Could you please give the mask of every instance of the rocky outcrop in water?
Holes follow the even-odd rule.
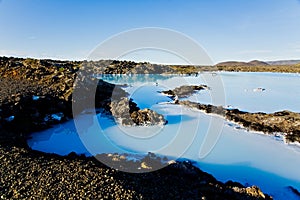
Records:
[[[285,138],[287,142],[300,142],[300,113],[297,113],[289,111],[283,111],[267,114],[262,112],[254,113],[244,112],[237,109],[227,109],[220,106],[209,105],[188,101],[179,101],[179,104],[204,111],[207,113],[217,114],[222,116],[229,120],[237,123],[241,125],[245,128],[249,130],[260,131],[266,133],[266,134],[283,133]]]
[[[295,194],[299,199],[300,197],[300,192],[295,188],[291,186],[286,187],[292,192],[294,193],[292,194]]]
[[[175,97],[182,98],[187,97],[198,91],[202,90],[209,89],[209,87],[205,85],[185,85],[176,88],[172,90],[162,91],[162,93],[167,95],[171,97],[174,100]]]
[[[119,100],[113,100],[111,103],[111,108],[110,110],[113,116],[123,125],[129,126],[138,125],[162,125],[166,124],[166,120],[164,119],[163,115],[159,114],[156,112],[149,109],[143,109],[141,110],[132,100],[125,97],[124,97]]]
[[[208,104],[203,104],[186,100],[182,101],[179,101],[178,104],[183,105],[188,107],[193,108],[204,111],[207,113],[217,114],[223,116],[225,116],[227,110],[225,109],[221,106],[216,106]]]
[[[285,139],[289,142],[300,142],[300,113],[297,113],[289,111],[282,111],[268,114],[260,112],[258,113],[252,113],[244,112],[237,110],[227,110],[226,114],[226,118],[230,120],[238,123],[242,125],[250,130],[261,131],[265,133],[271,134],[277,132],[285,134]]]

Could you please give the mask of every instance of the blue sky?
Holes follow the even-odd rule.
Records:
[[[121,32],[136,28],[151,27],[158,27],[170,29],[180,32],[194,39],[204,48],[215,63],[228,60],[241,60],[248,61],[253,59],[268,60],[293,59],[300,59],[300,0],[253,0],[249,1],[243,0],[155,0],[102,1],[56,0],[0,0],[0,55],[10,55],[23,57],[50,58],[78,60],[85,59],[96,46],[108,38]],[[159,62],[152,55],[151,59],[144,55],[142,59]]]

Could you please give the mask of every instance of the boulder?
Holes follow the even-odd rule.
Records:
[[[110,107],[110,111],[117,121],[121,122],[122,125],[130,126],[135,125],[141,126],[146,125],[163,125],[167,122],[162,115],[152,110],[145,108],[147,109],[140,110],[136,103],[134,103],[132,99],[128,99],[127,97],[124,97],[119,100],[113,100],[111,103]]]

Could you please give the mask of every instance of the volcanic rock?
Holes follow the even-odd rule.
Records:
[[[163,115],[159,114],[153,110],[147,109],[140,110],[136,103],[134,103],[132,99],[129,99],[125,97],[124,97],[119,100],[115,100],[111,102],[111,108],[110,110],[113,116],[124,125],[128,126],[137,125],[162,125],[166,124],[166,120],[164,119]]]

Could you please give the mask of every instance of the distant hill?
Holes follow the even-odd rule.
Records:
[[[266,62],[265,62],[257,60],[255,60],[248,62],[248,63],[255,66],[259,66],[270,65]]]
[[[266,62],[255,60],[248,62],[244,62],[232,61],[222,62],[215,65],[217,66],[261,66],[270,65]]]
[[[280,60],[278,61],[268,61],[266,62],[270,65],[291,65],[300,64],[300,60]]]
[[[300,60],[288,60],[270,61],[266,61],[252,60],[254,61],[246,62],[234,61],[230,61],[222,62],[215,65],[218,66],[226,66],[230,67],[239,66],[259,66],[276,65],[293,65],[300,64]]]

